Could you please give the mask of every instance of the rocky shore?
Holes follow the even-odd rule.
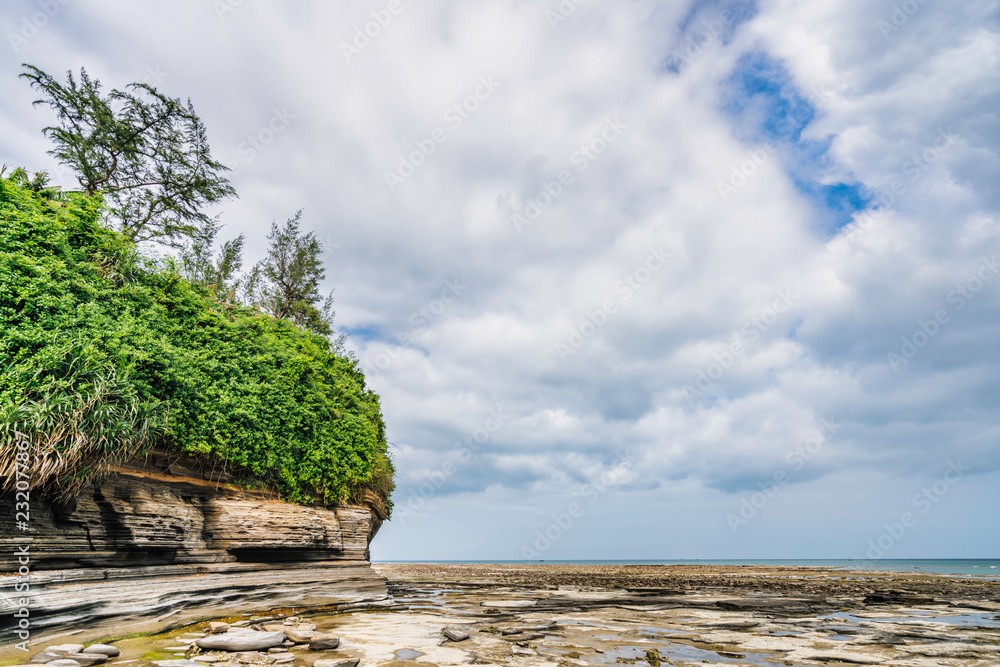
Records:
[[[582,667],[633,664],[645,667],[705,665],[887,665],[897,667],[1000,665],[1000,580],[877,572],[847,572],[833,569],[712,566],[602,566],[383,564],[374,567],[388,581],[389,599],[351,609],[290,608],[197,623],[157,635],[125,638],[108,642],[120,655],[108,658],[109,666],[150,667],[234,667],[251,664],[303,667],[423,667],[480,664],[538,667]],[[55,667],[78,667],[53,660],[77,660],[88,652],[108,650],[80,644],[65,646],[61,641],[37,648],[36,660]]]
[[[369,567],[369,545],[385,518],[384,506],[373,496],[363,503],[330,507],[305,507],[282,502],[265,491],[247,491],[216,471],[203,469],[191,458],[154,452],[150,457],[88,487],[70,503],[54,503],[31,497],[29,531],[17,531],[12,513],[0,514],[0,533],[18,536],[28,564],[20,563],[14,549],[6,550],[0,562],[0,587],[12,595],[20,566],[30,570],[28,597],[32,642],[46,642],[70,635],[76,644],[129,634],[155,632],[203,620],[258,609],[344,605],[381,600],[387,596],[384,580]],[[5,648],[16,642],[17,625],[5,624],[0,627],[0,646]],[[3,497],[4,505],[14,508],[14,497]],[[5,608],[13,604],[5,598],[0,599]]]

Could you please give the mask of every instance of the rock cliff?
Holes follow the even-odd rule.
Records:
[[[372,495],[364,504],[339,506],[328,509],[292,505],[268,497],[268,493],[250,493],[230,484],[225,476],[199,469],[192,460],[157,453],[137,465],[117,470],[114,476],[91,485],[70,503],[55,504],[32,498],[28,532],[16,531],[13,496],[2,498],[7,511],[0,513],[0,530],[4,536],[27,537],[30,554],[30,586],[31,642],[66,635],[76,641],[155,630],[222,615],[278,608],[337,605],[378,600],[387,596],[384,581],[369,567],[369,544],[386,516],[383,505]],[[12,546],[4,550],[0,583],[7,597],[0,597],[5,613],[13,607],[13,578],[19,566]],[[16,641],[13,627],[0,629],[0,644],[9,645]]]

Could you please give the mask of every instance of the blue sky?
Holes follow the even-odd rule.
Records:
[[[884,557],[996,557],[1000,543],[998,291],[1000,135],[1000,24],[996,2],[925,3],[893,24],[892,3],[766,1],[583,3],[563,16],[555,0],[427,0],[385,19],[383,3],[266,5],[228,0],[58,3],[11,0],[0,11],[8,56],[0,61],[0,162],[51,170],[57,182],[72,183],[50,160],[40,129],[51,120],[17,76],[22,61],[55,73],[84,66],[110,87],[143,80],[195,103],[217,156],[238,169],[232,180],[241,197],[219,210],[226,235],[247,234],[247,265],[263,254],[270,223],[304,208],[303,223],[325,243],[328,288],[336,288],[337,321],[382,402],[399,476],[395,515],[372,545],[375,559],[856,558],[909,512],[916,520]]]

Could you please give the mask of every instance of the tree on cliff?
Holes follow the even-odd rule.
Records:
[[[37,67],[25,64],[24,78],[44,96],[33,104],[50,106],[56,113],[58,124],[44,128],[44,132],[56,145],[49,153],[73,171],[86,195],[102,194],[105,200],[108,219],[130,242],[153,241],[178,248],[185,239],[197,239],[211,233],[214,221],[202,209],[237,195],[223,174],[230,169],[212,157],[204,126],[191,103],[168,97],[146,83],[133,83],[102,96],[100,83],[81,68],[79,81],[69,71],[64,85]]]
[[[333,313],[332,309],[333,297],[332,292],[324,299],[319,290],[319,285],[326,275],[321,261],[322,245],[313,233],[301,234],[300,228],[301,209],[280,228],[274,221],[268,239],[271,243],[267,256],[253,267],[246,281],[247,301],[278,319],[288,319],[300,326],[321,335],[328,336],[332,333]]]

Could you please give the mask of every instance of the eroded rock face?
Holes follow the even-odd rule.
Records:
[[[385,581],[369,568],[369,544],[384,519],[379,502],[330,508],[302,507],[245,491],[160,454],[138,466],[120,469],[114,476],[91,485],[70,503],[55,504],[31,497],[30,550],[33,595],[32,638],[84,628],[87,637],[96,638],[157,630],[170,625],[250,610],[289,606],[346,604],[385,598]],[[0,585],[12,588],[3,575],[13,577],[18,567],[14,550],[5,550],[0,561]],[[0,534],[14,535],[13,513],[0,513]],[[0,630],[0,644],[11,644],[15,636],[9,625]],[[0,500],[13,508],[13,496]]]

